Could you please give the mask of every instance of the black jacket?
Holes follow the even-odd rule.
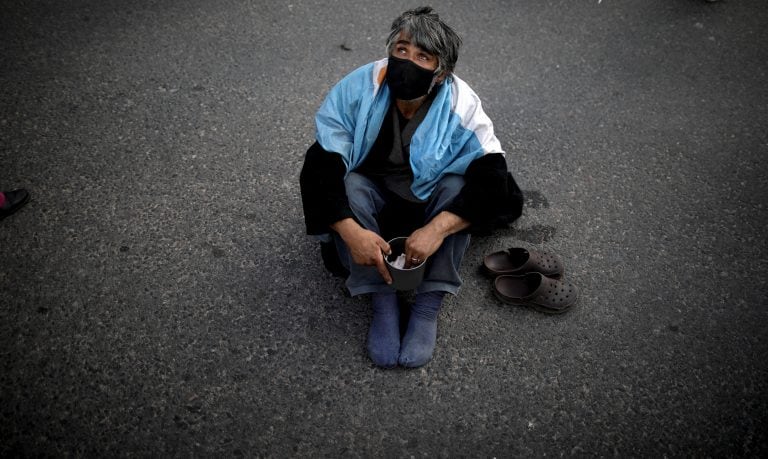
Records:
[[[523,198],[521,190],[508,170],[504,156],[499,153],[491,153],[474,160],[467,168],[464,176],[465,186],[447,210],[471,222],[470,231],[476,234],[486,234],[496,228],[508,226],[522,214]],[[307,233],[311,235],[325,234],[330,231],[329,225],[345,218],[354,218],[348,202],[344,182],[346,167],[340,155],[323,149],[316,141],[307,152],[300,176],[301,193]]]

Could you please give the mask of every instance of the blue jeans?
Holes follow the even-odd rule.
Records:
[[[459,275],[459,268],[471,236],[467,233],[458,233],[445,238],[440,248],[428,259],[423,281],[415,291],[419,293],[434,291],[440,291],[457,294],[462,282]],[[345,180],[346,191],[351,209],[362,226],[371,231],[381,234],[377,217],[386,203],[386,194],[371,180],[359,173],[350,172]],[[353,262],[346,245],[337,233],[333,233],[334,238],[341,262],[351,272],[345,284],[353,296],[369,293],[388,292],[395,291],[383,279],[375,267],[359,265]],[[426,204],[425,224],[448,207],[462,189],[465,180],[459,175],[447,175],[439,181]]]

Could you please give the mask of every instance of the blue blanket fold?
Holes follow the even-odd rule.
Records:
[[[471,161],[489,153],[504,153],[493,131],[493,125],[483,110],[479,98],[467,84],[453,74],[437,88],[437,93],[428,113],[413,135],[410,146],[410,162],[414,175],[413,194],[420,199],[427,199],[442,176],[450,173],[463,175]],[[316,139],[325,150],[340,154],[349,172],[360,166],[376,140],[390,102],[390,93],[385,79],[387,58],[365,65],[351,72],[332,88],[316,115]]]

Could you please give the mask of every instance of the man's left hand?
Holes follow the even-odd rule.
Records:
[[[469,222],[454,214],[446,211],[443,211],[432,219],[427,225],[418,229],[411,234],[406,241],[405,248],[406,262],[405,267],[406,269],[420,264],[439,249],[446,237],[464,229],[469,226]]]
[[[407,269],[420,264],[439,249],[442,244],[445,237],[432,226],[428,225],[418,229],[411,234],[406,241],[405,246],[406,261],[405,268]]]

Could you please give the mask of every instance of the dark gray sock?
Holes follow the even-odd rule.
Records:
[[[408,327],[402,342],[399,359],[400,366],[413,368],[423,366],[431,360],[436,341],[437,327],[437,319],[445,292],[436,291],[417,294],[411,313]]]
[[[390,368],[397,365],[400,348],[399,307],[396,293],[373,293],[372,298],[373,316],[368,336],[367,345],[369,357],[378,366]]]

